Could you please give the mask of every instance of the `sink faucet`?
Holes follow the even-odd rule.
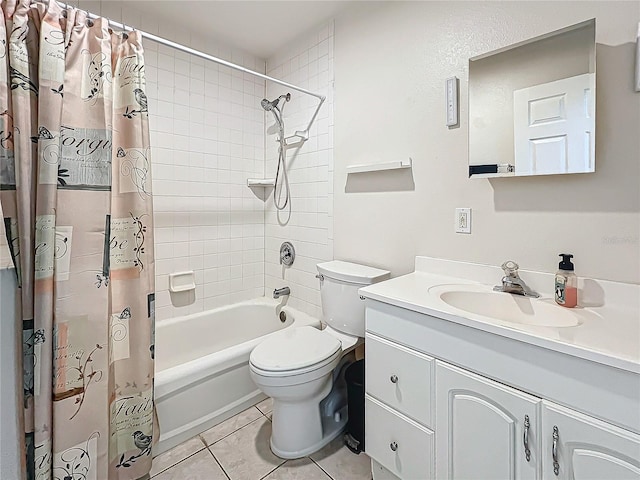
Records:
[[[282,296],[286,295],[290,295],[290,288],[288,287],[278,288],[273,290],[273,298],[276,299]]]
[[[496,286],[492,289],[495,291],[503,292],[530,297],[537,298],[541,296],[529,288],[523,280],[519,277],[518,272],[519,267],[517,263],[510,260],[502,264],[502,268],[505,274],[505,275],[502,279],[502,285]]]

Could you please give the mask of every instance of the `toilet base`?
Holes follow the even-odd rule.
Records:
[[[301,458],[319,450],[344,432],[348,418],[347,391],[344,375],[347,366],[353,362],[355,358],[354,352],[350,352],[342,357],[339,364],[327,378],[325,386],[312,401],[293,404],[274,398],[272,417],[272,434],[270,442],[271,449],[274,454],[282,458],[289,459]]]
[[[330,417],[322,417],[322,430],[324,434],[318,442],[295,451],[279,449],[274,443],[274,439],[271,435],[270,444],[272,452],[277,456],[284,459],[295,459],[304,457],[319,450],[343,433],[346,427],[347,419],[347,407],[345,406],[339,411],[337,415]],[[336,422],[336,417],[339,418]]]

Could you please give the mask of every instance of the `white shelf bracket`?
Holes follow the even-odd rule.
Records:
[[[371,163],[348,166],[346,170],[348,174],[362,173],[391,170],[403,169],[412,168],[412,158],[410,157],[405,160],[385,162],[383,163]]]

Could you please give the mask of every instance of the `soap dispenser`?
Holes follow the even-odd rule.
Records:
[[[555,300],[557,304],[569,308],[577,307],[577,277],[574,272],[574,266],[570,259],[573,258],[573,254],[560,254],[562,260],[559,264],[559,269],[555,276]]]

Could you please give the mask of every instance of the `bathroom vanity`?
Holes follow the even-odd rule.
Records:
[[[582,304],[593,306],[569,310],[552,304],[552,275],[526,271],[521,274],[531,288],[542,294],[541,299],[517,298],[510,294],[493,292],[490,286],[498,284],[502,274],[499,268],[420,257],[416,258],[416,272],[359,290],[366,303],[366,453],[371,457],[375,480],[400,478],[413,480],[434,479],[640,479],[640,317],[638,309],[639,286],[587,280],[581,286]]]

